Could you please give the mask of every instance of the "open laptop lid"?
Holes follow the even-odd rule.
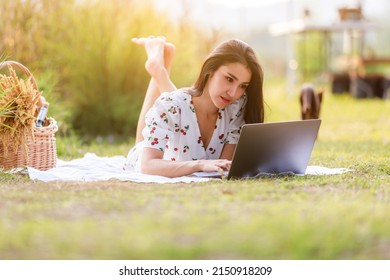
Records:
[[[304,174],[306,170],[318,132],[321,122],[318,118],[314,120],[305,120],[282,122],[251,124],[244,125],[233,157],[232,164],[227,177],[229,179],[238,178],[253,177],[262,173],[270,173],[274,174],[288,172],[292,172],[296,174]]]

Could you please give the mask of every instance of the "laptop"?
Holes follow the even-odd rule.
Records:
[[[317,136],[320,126],[322,120],[316,119],[311,120],[304,120],[280,122],[249,124],[243,125],[238,143],[234,153],[230,170],[227,173],[227,179],[249,178],[258,176],[262,174],[281,174],[285,173],[304,174],[306,170]],[[216,174],[212,175],[208,177],[217,177]],[[194,176],[203,176],[199,174]]]

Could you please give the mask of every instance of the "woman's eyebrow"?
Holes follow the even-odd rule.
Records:
[[[228,72],[226,73],[234,79],[234,80],[238,80],[238,78],[234,75]]]
[[[238,80],[238,78],[236,76],[229,72],[226,73],[230,76],[231,76],[231,78],[235,79],[233,80]],[[249,82],[243,82],[243,84],[247,84],[248,86]]]

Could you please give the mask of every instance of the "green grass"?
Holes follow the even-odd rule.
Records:
[[[0,259],[390,259],[390,143],[390,102],[379,100],[358,100],[345,96],[334,96],[326,94],[322,114],[323,123],[309,165],[351,168],[353,172],[331,176],[288,176],[236,181],[215,181],[203,183],[179,184],[142,184],[114,181],[89,183],[81,182],[63,182],[47,183],[32,181],[23,176],[2,174],[0,180]],[[125,154],[132,142],[119,145],[108,145],[105,141],[84,147],[74,139],[57,139],[61,158],[77,157],[90,150],[100,155]],[[269,106],[267,121],[290,120],[299,118],[297,98],[286,98],[272,91],[268,91],[267,101]]]

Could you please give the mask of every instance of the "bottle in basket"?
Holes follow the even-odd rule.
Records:
[[[36,127],[42,127],[48,111],[49,104],[46,102],[44,102],[41,107],[39,113],[37,117],[36,123]]]

